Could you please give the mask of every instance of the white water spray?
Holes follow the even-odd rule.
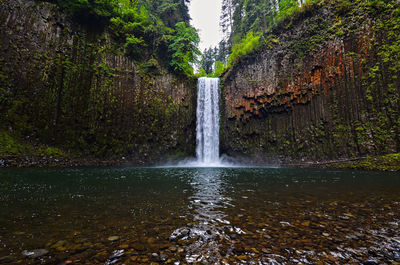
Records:
[[[220,163],[219,152],[219,78],[209,78],[203,77],[198,79],[197,108],[196,138],[196,150],[197,162],[206,165],[216,165]]]

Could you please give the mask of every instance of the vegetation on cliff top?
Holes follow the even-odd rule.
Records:
[[[210,71],[206,66],[206,62],[210,60],[202,58],[201,64],[200,74],[204,72],[208,75],[216,76],[223,73],[225,69],[231,67],[238,62],[239,58],[244,56],[261,47],[265,44],[268,44],[271,39],[266,33],[283,21],[297,13],[301,12],[306,9],[311,5],[321,2],[323,0],[281,0],[277,1],[273,0],[224,0],[222,5],[221,26],[225,36],[218,48],[214,51],[215,56],[211,61],[215,64],[214,68],[215,72]],[[209,49],[203,53],[209,54]],[[223,69],[221,70],[221,64]]]
[[[378,0],[358,0],[354,1],[344,0],[306,0],[302,1],[294,0],[224,0],[222,8],[221,25],[226,37],[221,42],[218,48],[210,49],[203,53],[209,55],[202,59],[200,65],[200,75],[204,75],[219,76],[228,68],[232,67],[239,62],[240,58],[257,50],[272,47],[280,41],[276,38],[276,32],[286,31],[295,24],[300,19],[309,15],[312,11],[325,6],[332,5],[336,11],[339,21],[329,29],[339,37],[344,35],[347,27],[341,19],[342,16],[355,15],[359,11],[358,13],[373,13],[376,15],[383,15],[387,12],[392,12],[394,20],[388,20],[388,24],[395,24],[399,7],[399,2],[395,0],[388,1]],[[306,44],[304,48],[310,47],[314,44],[319,45],[324,41],[324,36],[319,36],[315,35],[313,40]],[[387,47],[387,58],[398,52],[397,47]],[[211,60],[214,67],[207,67]],[[214,55],[210,56],[211,49]],[[399,35],[393,35],[392,38]],[[303,53],[307,51],[300,51]],[[221,65],[223,69],[221,72]]]
[[[190,19],[187,6],[189,0],[178,0],[180,1],[166,0],[159,1],[153,0],[98,0],[94,1],[86,0],[42,0],[56,3],[60,9],[70,15],[74,20],[83,25],[91,27],[97,27],[102,26],[108,28],[115,40],[121,43],[120,49],[124,49],[127,54],[136,61],[148,64],[158,68],[160,63],[176,74],[183,74],[189,76],[193,76],[193,71],[192,64],[194,63],[196,56],[200,53],[197,47],[199,40],[198,33],[189,23]]]

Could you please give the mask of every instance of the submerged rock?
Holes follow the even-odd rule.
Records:
[[[9,256],[4,256],[6,257],[1,257],[0,260],[0,264],[10,263],[14,260]]]
[[[369,260],[363,262],[362,265],[379,265],[380,263],[373,259],[369,259]]]
[[[22,255],[26,256],[30,258],[37,258],[45,255],[49,253],[49,251],[45,249],[36,249],[34,250],[24,250],[22,253]]]
[[[169,239],[170,241],[174,241],[178,239],[183,239],[189,236],[190,232],[190,229],[186,228],[182,228],[175,230],[171,235]]]
[[[64,240],[61,240],[57,242],[51,246],[51,248],[56,249],[58,251],[64,252],[65,251],[68,249],[68,242]]]
[[[120,237],[118,236],[112,236],[108,237],[108,240],[111,241],[115,241],[119,240]]]
[[[113,253],[108,259],[105,264],[110,265],[108,264],[113,264],[119,261],[124,255],[124,250],[115,250]]]

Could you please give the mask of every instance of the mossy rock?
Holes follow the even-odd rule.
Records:
[[[338,163],[328,165],[329,168],[353,169],[366,170],[392,171],[400,171],[400,153],[395,153],[386,155],[382,156],[374,157],[369,156],[365,159],[360,161],[347,163]]]

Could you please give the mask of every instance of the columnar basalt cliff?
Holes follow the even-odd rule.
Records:
[[[195,119],[196,85],[195,81],[184,77],[177,77],[153,65],[137,65],[120,51],[101,25],[86,27],[72,23],[55,5],[27,0],[8,0],[0,2],[0,102],[1,128],[30,140],[47,143],[96,157],[125,157],[135,162],[156,162],[172,156],[183,156],[194,155],[195,141]]]
[[[361,5],[342,7],[333,5],[317,6],[310,7],[298,16],[283,22],[265,37],[263,48],[243,59],[224,75],[223,82],[222,103],[223,107],[221,133],[222,151],[232,155],[246,154],[263,160],[288,158],[300,161],[351,158],[395,152],[400,151],[400,126],[399,117],[400,71],[397,60],[400,55],[390,48],[398,42],[399,31],[394,20],[398,19],[398,14],[394,14],[393,7],[387,7],[377,15],[373,8],[368,8]]]

